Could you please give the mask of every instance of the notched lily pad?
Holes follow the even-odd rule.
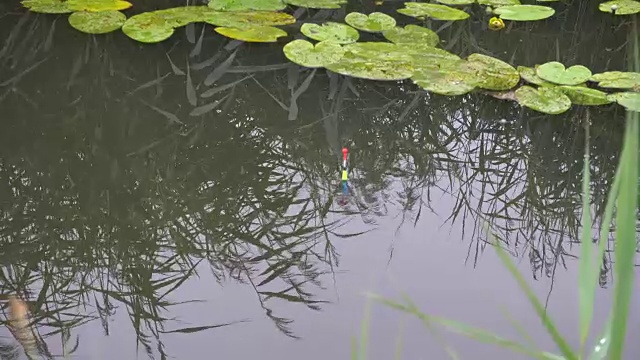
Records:
[[[323,41],[316,44],[315,46],[311,43],[305,40],[293,40],[284,46],[283,51],[286,57],[293,62],[299,65],[312,68],[322,67],[339,61],[343,56],[345,51],[340,44],[330,41]]]
[[[454,68],[459,65],[460,57],[454,54],[442,49],[430,46],[411,43],[398,43],[396,49],[403,54],[411,57],[413,66],[417,69],[422,69],[437,70]]]
[[[174,28],[168,25],[164,19],[153,12],[149,12],[136,15],[126,20],[121,30],[129,37],[137,41],[145,43],[156,43],[168,39],[174,32]]]
[[[226,37],[247,42],[276,42],[279,37],[287,36],[287,34],[284,30],[270,26],[261,26],[258,25],[254,26],[244,26],[240,28],[230,27],[219,27],[215,29],[216,32]]]
[[[610,100],[607,93],[594,89],[582,86],[559,86],[557,89],[563,92],[570,99],[573,104],[580,105],[604,105],[613,102],[613,100]]]
[[[439,70],[425,69],[421,69],[416,71],[411,78],[414,83],[426,90],[437,94],[451,96],[462,95],[466,94],[475,89],[478,84],[478,79],[474,72],[469,70],[465,65],[465,60],[459,60],[456,69],[443,69]]]
[[[399,13],[420,19],[426,17],[428,17],[439,20],[445,20],[449,21],[462,20],[469,18],[469,14],[461,10],[444,5],[427,3],[405,2],[405,8],[397,10]]]
[[[345,24],[334,22],[328,22],[321,25],[310,23],[306,23],[301,26],[301,32],[306,36],[317,41],[323,41],[327,40],[336,42],[340,44],[347,44],[355,42],[359,39],[359,32],[351,26]]]
[[[537,74],[535,68],[520,66],[516,67],[520,75],[520,77],[529,83],[534,84],[540,86],[557,86],[554,84],[546,81],[540,78]]]
[[[616,102],[621,105],[625,107],[628,111],[640,112],[640,93],[636,92],[622,92],[620,93],[616,93],[608,95],[609,99]]]
[[[379,12],[375,12],[368,15],[357,12],[348,13],[344,20],[346,23],[359,30],[370,32],[381,32],[385,30],[392,29],[396,24],[396,20],[390,16]]]
[[[636,91],[640,91],[640,73],[632,72],[611,71],[593,75],[590,80],[598,83],[598,86],[605,88],[630,89],[635,89]]]
[[[402,80],[411,77],[414,71],[412,64],[412,58],[401,51],[396,44],[381,42],[363,42],[361,43],[355,43],[344,46],[345,52],[344,56],[338,62],[325,66],[329,70],[344,75],[360,78],[378,80]]]
[[[509,6],[502,6],[494,9],[494,13],[500,16],[501,19],[515,21],[532,21],[545,19],[550,17],[555,14],[555,10],[549,7],[536,5],[513,5]]]
[[[208,6],[213,9],[219,11],[275,11],[284,9],[286,6],[282,0],[209,0]]]
[[[477,86],[484,89],[498,91],[503,91],[508,90],[516,86],[520,80],[520,76],[517,70],[507,63],[498,59],[477,53],[475,54],[471,54],[468,58],[468,63],[477,70],[478,82]]]
[[[604,12],[613,13],[616,15],[629,15],[633,14],[640,13],[640,2],[633,0],[616,0],[602,3],[599,6],[599,10]]]
[[[560,91],[554,88],[543,87],[536,89],[529,86],[523,86],[515,91],[515,96],[518,102],[522,105],[543,113],[552,114],[559,114],[565,112],[571,108],[571,100]]]
[[[403,43],[408,44],[417,44],[431,46],[435,46],[439,44],[440,40],[438,35],[430,29],[418,25],[408,24],[404,28],[398,27],[383,31],[383,36],[388,40],[394,43],[399,44]]]
[[[22,1],[22,5],[30,10],[30,11],[38,13],[59,14],[70,13],[75,11],[69,7],[67,2],[63,2],[59,0],[26,0]]]
[[[124,10],[129,8],[133,5],[129,2],[121,0],[67,0],[69,8],[75,11],[81,11],[96,12],[112,10]]]
[[[435,0],[438,2],[442,4],[449,5],[469,5],[475,3],[475,0]]]
[[[285,3],[296,6],[304,8],[321,9],[337,9],[341,8],[341,5],[347,3],[347,0],[284,0]]]
[[[227,27],[262,26],[267,26],[286,25],[295,23],[296,19],[291,15],[283,12],[261,11],[237,12],[220,12],[212,11],[203,13],[201,22],[203,21],[213,25]]]
[[[81,11],[72,13],[68,19],[70,25],[79,31],[91,34],[102,34],[111,32],[120,29],[126,21],[126,17],[122,12],[110,10],[112,11],[91,12]]]
[[[520,0],[477,0],[477,2],[481,5],[483,5],[495,7],[506,6],[515,5],[519,5],[521,4]]]
[[[566,68],[562,63],[556,62],[549,62],[539,66],[536,70],[537,75],[544,80],[561,85],[569,85],[571,86],[578,85],[587,81],[592,75],[591,71],[587,68],[581,65],[576,65]]]

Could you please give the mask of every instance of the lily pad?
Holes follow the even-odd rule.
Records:
[[[426,45],[427,44],[402,43],[398,43],[396,49],[403,54],[411,57],[414,68],[428,70],[437,70],[454,68],[460,64],[458,63],[461,59],[459,56],[442,49]]]
[[[628,15],[633,14],[640,13],[640,2],[633,0],[616,0],[602,3],[599,6],[599,10],[604,12],[613,13],[616,15]],[[613,12],[615,8],[615,13]]]
[[[337,62],[343,57],[345,50],[337,43],[330,41],[323,41],[316,44],[315,46],[311,43],[305,40],[293,40],[284,46],[283,51],[286,57],[293,62],[299,65],[312,68],[321,67]]]
[[[247,26],[265,26],[286,25],[295,23],[296,19],[291,15],[283,12],[261,11],[237,12],[221,12],[211,11],[211,12],[203,14],[203,21],[213,25],[227,27],[235,27],[237,28]]]
[[[520,66],[518,66],[517,69],[519,73],[521,78],[530,83],[540,86],[557,86],[554,84],[546,81],[540,78],[537,74],[535,68]]]
[[[470,55],[467,62],[477,70],[478,82],[477,86],[484,89],[498,91],[503,91],[508,90],[516,86],[520,79],[518,71],[506,62],[495,58],[480,54],[475,53]]]
[[[610,100],[607,93],[594,89],[582,86],[559,86],[558,89],[564,93],[570,99],[573,104],[580,105],[604,105],[613,102],[613,100]]]
[[[275,27],[269,26],[262,26],[257,25],[253,26],[245,26],[241,28],[229,27],[221,27],[215,28],[216,32],[226,37],[247,42],[276,42],[279,37],[288,36],[285,31]]]
[[[275,11],[284,9],[286,6],[282,0],[209,0],[208,6],[213,9],[219,11]]]
[[[22,5],[30,10],[30,11],[40,13],[59,14],[70,13],[75,11],[69,7],[67,2],[63,2],[58,0],[26,0],[22,1]]]
[[[605,88],[630,89],[638,89],[640,92],[640,73],[636,72],[630,72],[612,71],[593,75],[590,80],[596,82],[598,82],[598,86]]]
[[[465,61],[459,60],[460,66],[455,70],[446,69],[438,70],[421,69],[416,71],[411,78],[414,83],[428,91],[442,95],[453,96],[466,94],[475,89],[478,83],[477,76],[464,65]]]
[[[337,9],[341,8],[341,5],[347,3],[347,0],[284,0],[285,3],[296,6],[304,8],[321,9]]]
[[[102,34],[111,32],[120,29],[126,21],[126,17],[122,12],[112,10],[111,11],[91,12],[81,11],[72,13],[68,19],[70,25],[79,31],[91,34]]]
[[[69,8],[75,11],[81,11],[96,12],[112,10],[124,10],[129,8],[133,5],[129,2],[121,0],[67,0]]]
[[[338,62],[325,66],[329,70],[344,75],[360,78],[378,80],[400,80],[410,78],[414,71],[411,57],[403,53],[395,44],[383,42],[363,42],[361,43],[355,43],[343,46],[346,51],[343,57]]]
[[[203,22],[208,17],[216,16],[225,13],[215,11],[205,6],[184,6],[180,7],[169,8],[155,11],[152,13],[165,20],[167,26],[174,28],[185,26],[190,23],[199,22]]]
[[[359,39],[359,32],[350,26],[345,24],[334,22],[328,22],[321,25],[310,23],[306,23],[301,26],[301,32],[306,36],[317,41],[323,41],[328,40],[336,42],[340,44],[347,44],[355,42]]]
[[[430,29],[416,25],[410,24],[403,27],[405,28],[397,27],[383,31],[383,36],[388,40],[394,43],[398,44],[402,43],[415,44],[434,46],[438,45],[440,41],[439,37],[435,32]]]
[[[397,10],[399,13],[416,18],[421,18],[428,17],[439,20],[445,20],[449,21],[462,20],[469,18],[469,14],[461,10],[450,7],[445,5],[426,3],[407,2],[405,3],[406,8]]]
[[[536,72],[537,75],[544,80],[561,85],[578,85],[587,81],[592,75],[591,71],[587,68],[581,65],[575,65],[565,69],[565,67],[562,63],[556,62],[548,62],[537,67]]]
[[[519,5],[521,4],[520,0],[477,0],[477,2],[481,5],[485,5],[495,7],[506,6],[515,5]]]
[[[536,89],[529,86],[523,86],[515,91],[515,96],[518,102],[522,105],[543,113],[550,114],[559,114],[567,111],[571,106],[571,100],[560,91],[554,88],[547,87],[543,87]]]
[[[121,30],[129,37],[137,41],[145,43],[156,43],[168,39],[174,32],[174,28],[167,24],[164,18],[152,12],[147,12],[136,15],[126,20]]]
[[[357,12],[353,12],[346,15],[345,20],[346,23],[359,30],[370,32],[382,32],[382,31],[394,28],[396,24],[396,20],[390,16],[383,13],[375,12],[368,15]]]
[[[640,93],[636,92],[624,92],[620,93],[615,93],[608,96],[610,100],[615,101],[619,104],[623,106],[628,110],[636,112],[640,112]]]
[[[469,5],[475,3],[475,0],[435,0],[438,2],[447,5]]]
[[[502,6],[495,9],[494,13],[500,16],[500,19],[516,21],[532,21],[545,19],[550,17],[555,14],[555,10],[549,7],[536,5],[513,5],[509,6]]]

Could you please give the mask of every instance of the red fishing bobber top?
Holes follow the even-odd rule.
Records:
[[[348,149],[346,148],[342,148],[343,158],[345,160],[346,160],[348,152]]]

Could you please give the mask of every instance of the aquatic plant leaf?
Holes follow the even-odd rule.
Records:
[[[296,6],[304,8],[321,9],[339,9],[341,6],[341,4],[346,4],[348,0],[284,0],[285,3]]]
[[[571,100],[560,91],[554,88],[543,87],[536,89],[529,86],[523,86],[515,91],[515,96],[518,102],[522,105],[543,113],[552,114],[559,114],[568,110],[571,106]]]
[[[416,25],[410,24],[403,27],[395,27],[391,29],[383,31],[383,36],[388,40],[396,44],[405,43],[425,45],[430,46],[434,46],[438,45],[440,41],[439,37],[435,32],[428,28]]]
[[[283,51],[286,57],[293,62],[299,65],[311,68],[322,67],[339,61],[343,56],[345,51],[340,44],[330,41],[323,41],[318,43],[314,46],[312,43],[305,40],[293,40],[284,46]]]
[[[22,5],[30,10],[30,11],[40,13],[59,14],[70,13],[75,11],[69,7],[67,2],[63,2],[59,0],[26,0],[22,1]]]
[[[540,86],[556,86],[556,84],[551,83],[544,80],[539,77],[536,72],[535,68],[520,66],[518,66],[517,69],[519,73],[521,78],[530,83]]]
[[[438,2],[442,4],[449,5],[467,5],[475,3],[475,0],[435,0]]]
[[[450,7],[445,5],[426,3],[407,2],[405,5],[406,7],[397,11],[402,14],[420,19],[424,17],[428,17],[439,20],[445,20],[449,21],[462,20],[469,18],[469,14],[461,10]]]
[[[264,11],[238,12],[217,12],[203,13],[203,21],[213,25],[227,27],[260,26],[265,26],[286,25],[296,23],[296,18],[289,14],[280,12]]]
[[[467,63],[461,59],[458,69],[452,70],[445,69],[443,70],[417,69],[411,78],[414,83],[426,90],[437,94],[451,96],[466,94],[475,89],[479,82],[475,73],[468,68],[462,65]]]
[[[301,26],[301,32],[306,36],[317,41],[322,41],[329,40],[341,44],[347,44],[355,42],[359,39],[359,32],[351,26],[345,24],[334,22],[327,22],[321,25],[310,23],[306,23]]]
[[[229,27],[219,27],[215,29],[216,32],[229,38],[230,38],[247,42],[276,42],[279,37],[288,36],[285,31],[275,27],[269,26],[245,26],[241,28]]]
[[[357,12],[350,12],[344,19],[346,23],[359,30],[369,32],[382,32],[382,31],[394,28],[396,24],[396,20],[392,17],[383,13],[375,12],[368,15]]]
[[[550,17],[555,14],[555,10],[549,7],[536,5],[513,5],[509,6],[502,6],[494,9],[494,13],[500,16],[500,19],[516,21],[532,21],[545,19]]]
[[[153,13],[165,20],[167,26],[170,26],[174,28],[185,26],[191,23],[198,22],[203,22],[208,18],[224,13],[214,11],[206,6],[184,6],[180,7],[169,8],[155,11]]]
[[[563,92],[570,99],[573,104],[580,105],[603,105],[608,104],[614,102],[608,98],[608,94],[599,90],[586,87],[582,86],[560,86],[556,88]]]
[[[640,2],[633,0],[615,0],[602,3],[599,6],[599,10],[603,12],[613,13],[616,15],[628,15],[633,14],[640,13]],[[613,12],[615,8],[615,13]]]
[[[556,62],[548,62],[537,67],[536,70],[537,75],[544,80],[554,83],[554,84],[575,86],[585,82],[591,78],[592,74],[589,69],[581,65],[576,65],[566,68],[562,63]]]
[[[477,0],[478,4],[483,5],[485,5],[495,7],[506,6],[515,5],[519,5],[521,4],[520,0]]]
[[[102,34],[111,32],[121,28],[126,21],[126,17],[122,12],[112,10],[110,11],[92,12],[80,11],[72,13],[68,19],[70,25],[79,31],[91,34]]]
[[[471,55],[467,58],[469,66],[470,65],[477,70],[477,75],[479,80],[477,86],[481,88],[489,90],[502,91],[508,90],[516,86],[520,80],[520,76],[517,70],[507,63],[499,59],[476,53]]]
[[[592,81],[597,82],[599,87],[607,88],[628,89],[637,89],[637,91],[640,91],[640,73],[636,72],[631,72],[611,71],[593,75],[590,79]]]
[[[427,69],[436,70],[454,68],[459,65],[460,58],[459,56],[442,49],[430,46],[411,43],[397,43],[397,48],[401,53],[411,57],[413,66],[417,69]]]
[[[112,10],[124,10],[129,8],[133,5],[129,2],[121,0],[67,0],[68,5],[70,9],[77,11],[83,11],[96,12]]]
[[[640,93],[636,92],[622,92],[620,93],[616,93],[608,95],[608,98],[613,101],[614,101],[623,106],[628,110],[638,112],[640,112]]]
[[[410,78],[414,71],[411,57],[403,52],[397,45],[385,42],[363,42],[349,44],[344,46],[345,52],[344,56],[338,62],[324,66],[329,70],[344,75],[360,78],[376,80],[400,80]]]
[[[167,24],[165,20],[153,12],[149,12],[136,15],[126,20],[121,30],[129,37],[137,41],[145,43],[156,43],[168,39],[174,32],[174,28]]]
[[[275,11],[284,9],[286,6],[282,0],[209,0],[208,6],[213,9],[219,11]]]

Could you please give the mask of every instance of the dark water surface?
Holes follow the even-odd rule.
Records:
[[[41,334],[52,355],[62,355],[65,340],[75,359],[129,359],[168,356],[177,359],[348,359],[352,337],[359,334],[368,291],[397,299],[404,291],[426,312],[463,321],[521,341],[505,312],[524,326],[543,350],[557,351],[527,301],[486,241],[481,226],[491,224],[572,345],[578,345],[577,243],[585,118],[590,120],[594,209],[598,217],[618,158],[625,111],[617,105],[594,108],[576,107],[561,116],[546,116],[482,94],[446,98],[424,92],[410,82],[370,82],[288,64],[280,44],[245,44],[227,40],[201,24],[178,30],[171,39],[156,45],[137,44],[119,32],[96,37],[74,31],[63,16],[27,14],[16,1],[3,1],[0,8],[0,294],[19,294],[29,299]],[[597,12],[596,1],[551,4],[559,10],[551,20],[514,25],[498,33],[486,29],[488,16],[477,6],[471,20],[457,23],[431,22],[426,25],[440,33],[445,48],[462,56],[478,51],[526,67],[552,60],[588,66],[595,72],[625,69],[629,21]],[[371,304],[369,359],[391,359],[401,338],[402,359],[446,359],[444,348],[418,321],[379,304]],[[443,337],[464,359],[519,359],[508,352],[448,334]],[[341,20],[348,11],[374,12],[374,3],[352,2],[344,10],[301,12],[299,21]],[[341,199],[338,166],[341,146],[350,148],[351,195]],[[610,265],[607,261],[595,317],[596,326],[604,323],[610,304]],[[184,2],[150,1],[135,11],[182,6]],[[640,313],[632,311],[630,337],[640,334]],[[631,342],[628,358],[640,356],[640,344]],[[387,2],[381,9],[391,14],[400,3]],[[200,107],[221,100],[214,111]],[[5,343],[16,343],[4,329]],[[284,28],[297,35],[297,25]]]

